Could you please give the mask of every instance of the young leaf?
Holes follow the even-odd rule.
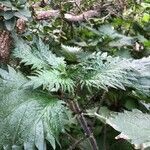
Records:
[[[70,77],[69,79],[68,75],[60,71],[56,70],[44,70],[42,71],[37,71],[36,76],[29,76],[30,80],[31,79],[26,85],[27,86],[32,86],[35,88],[33,89],[40,87],[38,86],[43,86],[44,90],[45,88],[52,92],[57,91],[60,89],[62,89],[62,91],[64,91],[73,92],[74,90],[74,82]]]

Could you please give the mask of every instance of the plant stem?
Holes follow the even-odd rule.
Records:
[[[98,150],[97,142],[96,141],[94,137],[92,132],[88,126],[88,124],[81,110],[77,101],[73,101],[72,99],[71,103],[71,107],[72,107],[74,112],[78,115],[77,119],[81,126],[84,131],[85,135],[85,136],[89,137],[89,142],[91,146],[92,150]]]

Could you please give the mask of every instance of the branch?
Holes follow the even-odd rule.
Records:
[[[36,16],[36,19],[39,20],[45,20],[50,19],[55,17],[56,18],[60,16],[60,11],[58,10],[49,10],[47,11],[37,11],[35,12]]]
[[[99,112],[103,102],[104,102],[106,94],[107,94],[107,91],[104,91],[101,97],[100,102],[99,104],[96,112],[98,113]]]
[[[70,22],[77,22],[84,21],[90,18],[94,17],[99,16],[99,11],[97,10],[91,10],[84,12],[78,15],[68,13],[64,14],[64,19]],[[47,11],[37,11],[35,12],[36,16],[36,19],[39,20],[45,20],[50,19],[55,17],[56,18],[60,16],[60,11],[58,10],[49,10]]]
[[[96,10],[90,10],[85,12],[84,12],[81,14],[80,15],[66,14],[64,16],[65,19],[71,22],[78,22],[88,20],[90,18],[94,17],[99,16],[99,12]]]

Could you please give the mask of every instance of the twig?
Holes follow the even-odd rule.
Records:
[[[38,20],[45,20],[53,18],[57,17],[56,18],[60,16],[60,10],[48,10],[46,11],[35,11],[37,21]]]
[[[78,141],[68,133],[66,131],[65,134],[69,137],[67,138],[71,138],[68,140],[70,140],[75,143]]]
[[[80,11],[83,15],[83,18],[87,21],[86,17],[84,16],[84,12],[76,2],[75,1],[75,5]]]

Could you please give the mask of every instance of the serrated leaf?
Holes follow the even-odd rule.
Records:
[[[146,85],[150,83],[149,75],[146,77],[146,71],[149,74],[150,63],[150,59],[149,57],[141,59],[136,60],[124,58],[107,56],[107,53],[102,53],[98,52],[100,53],[95,53],[91,54],[83,59],[81,64],[79,64],[78,69],[80,73],[79,73],[81,77],[80,84],[81,82],[81,87],[85,86],[89,88],[93,87],[97,88],[101,88],[107,90],[109,86],[110,87],[115,88],[119,88],[125,90],[125,87],[131,87],[148,94],[149,88],[150,87]],[[146,78],[147,82],[147,83],[143,81],[145,80]]]
[[[24,89],[22,85],[26,83],[27,79],[20,73],[15,71],[13,68],[9,67],[8,72],[4,70],[0,69],[0,114],[0,148],[5,147],[12,147],[9,149],[16,149],[23,146],[25,150],[30,150],[28,149],[34,150],[36,146],[36,148],[40,150],[45,150],[46,148],[45,140],[47,139],[55,150],[56,146],[55,141],[58,141],[59,133],[64,131],[64,126],[67,122],[67,110],[64,105],[64,102],[50,95],[40,91],[34,91],[31,89]],[[51,138],[48,138],[48,135],[51,135]]]
[[[27,86],[33,86],[35,88],[39,88],[37,87],[43,86],[44,89],[47,89],[52,92],[57,92],[60,88],[63,91],[73,92],[74,90],[74,81],[70,78],[61,72],[57,70],[46,70],[44,71],[38,71],[36,75],[34,76],[29,76],[30,80],[26,85]]]
[[[27,1],[28,0],[21,0],[19,1],[21,5],[25,4]]]
[[[62,44],[61,46],[62,50],[62,54],[64,55],[67,60],[72,61],[76,61],[77,59],[77,55],[79,55],[82,51],[80,47],[76,47],[68,46]]]
[[[63,50],[64,50],[69,53],[74,53],[75,54],[81,52],[81,48],[79,47],[75,47],[67,46],[62,44],[61,46]]]
[[[1,3],[5,6],[10,7],[12,7],[12,3],[8,0],[4,0],[6,1],[2,0],[4,1],[0,2]]]
[[[27,21],[27,18],[30,18],[31,17],[31,12],[27,8],[21,9],[18,12],[15,13],[15,15],[21,18],[23,17],[23,18],[26,18]],[[23,16],[21,17],[21,16]]]
[[[132,37],[128,37],[124,35],[119,33],[115,30],[114,29],[112,26],[108,25],[104,25],[100,27],[99,30],[102,34],[108,36],[114,40],[108,44],[110,45],[108,46],[115,47],[120,47],[128,45],[129,46],[133,45],[133,39]]]
[[[144,149],[148,147],[150,147],[150,116],[149,114],[145,114],[140,111],[136,109],[132,111],[126,111],[123,113],[114,114],[107,118],[106,119],[106,123],[113,127],[116,130],[120,132],[122,132],[115,138],[118,139],[123,139],[127,140],[132,144],[134,144],[136,150],[137,149]],[[97,116],[99,117],[98,113]]]
[[[17,47],[14,51],[14,55],[16,58],[20,58],[22,63],[25,63],[25,65],[32,65],[33,70],[34,68],[38,69],[45,68],[58,68],[62,66],[65,67],[66,64],[65,63],[64,58],[60,57],[58,57],[50,51],[49,47],[42,42],[41,40],[37,41],[36,46],[37,44],[37,48],[33,47],[31,47],[21,39],[19,39],[16,37],[15,36],[16,40],[16,47]]]

